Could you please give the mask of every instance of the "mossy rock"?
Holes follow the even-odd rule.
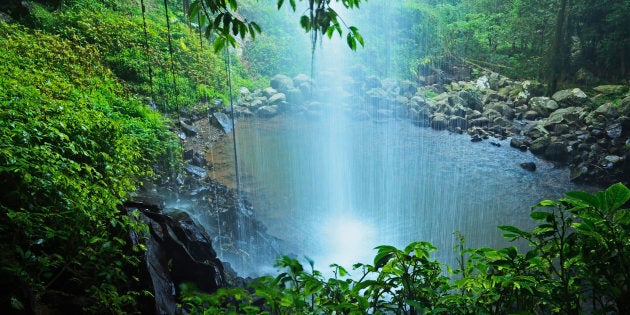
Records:
[[[606,95],[621,95],[627,92],[629,88],[627,85],[601,85],[594,88],[592,89],[594,90],[601,94]]]

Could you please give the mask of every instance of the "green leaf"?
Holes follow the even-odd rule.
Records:
[[[225,46],[225,38],[223,37],[217,37],[214,42],[213,47],[214,51],[217,52],[221,51]]]
[[[304,15],[300,17],[300,24],[303,29],[307,32],[309,32],[311,29],[311,22],[308,16]]]
[[[394,255],[398,250],[396,247],[387,245],[380,245],[382,246],[377,246],[376,249],[378,250],[377,254],[374,259],[374,265],[376,269],[383,267]]]
[[[550,200],[543,200],[538,203],[538,206],[543,207],[551,207],[556,206],[556,203],[554,201]]]
[[[596,196],[583,191],[574,191],[570,192],[567,192],[566,195],[571,198],[584,202],[590,206],[594,207],[599,208],[601,207],[599,199]]]
[[[547,220],[548,217],[554,215],[552,214],[547,212],[541,211],[535,211],[531,213],[530,212],[530,217],[535,220],[539,221],[543,221]]]
[[[626,186],[621,183],[618,183],[613,185],[606,189],[604,193],[606,205],[606,211],[611,212],[616,210],[627,202],[630,198],[630,190]]]
[[[515,234],[521,237],[529,237],[530,235],[529,233],[519,229],[513,226],[503,225],[502,226],[498,226],[499,229],[510,233]]]
[[[351,33],[348,33],[347,36],[347,43],[350,48],[354,51],[356,51],[356,41],[354,37],[353,37]]]
[[[281,9],[282,6],[284,2],[284,0],[278,0],[277,4],[277,8],[278,10]]]

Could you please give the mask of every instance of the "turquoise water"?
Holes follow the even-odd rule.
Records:
[[[281,116],[270,119],[240,119],[237,130],[237,142],[242,195],[253,204],[256,218],[268,227],[268,233],[287,242],[282,249],[288,253],[310,256],[322,270],[333,261],[348,267],[357,262],[371,262],[376,245],[389,244],[401,247],[412,241],[429,241],[440,249],[434,255],[440,261],[454,265],[453,247],[457,244],[453,233],[458,230],[466,237],[467,247],[499,247],[507,245],[496,225],[513,225],[525,228],[533,226],[529,216],[530,208],[542,199],[561,197],[564,192],[581,188],[570,183],[567,170],[538,159],[529,153],[510,148],[508,140],[500,141],[501,147],[491,145],[489,140],[473,144],[468,136],[417,127],[407,120],[356,121],[346,118],[342,110],[331,109],[318,119],[305,115]],[[535,162],[538,168],[536,172],[525,171],[518,165],[523,162]],[[226,138],[225,145],[231,145],[231,140]]]

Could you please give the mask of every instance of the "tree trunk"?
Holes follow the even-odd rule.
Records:
[[[549,73],[548,89],[547,93],[550,94],[554,93],[557,89],[558,81],[565,66],[566,57],[564,55],[566,44],[566,16],[568,0],[560,0],[560,8],[557,15],[555,33],[554,39],[552,43],[551,52],[549,62],[550,62],[549,67],[550,75]]]

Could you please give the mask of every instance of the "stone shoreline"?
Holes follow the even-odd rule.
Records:
[[[537,156],[569,169],[571,180],[577,183],[603,186],[618,182],[628,183],[630,176],[630,96],[629,87],[624,85],[609,85],[599,86],[588,91],[591,96],[578,88],[557,91],[550,97],[543,96],[544,86],[532,81],[514,81],[494,73],[487,73],[474,80],[421,86],[414,82],[358,75],[352,78],[323,74],[316,82],[304,74],[291,78],[284,75],[277,75],[271,79],[270,87],[253,91],[241,87],[235,110],[236,116],[256,116],[266,118],[289,112],[306,114],[315,119],[332,114],[331,107],[341,108],[343,114],[355,119],[381,121],[392,119],[409,119],[419,126],[469,135],[474,143],[494,138],[503,140],[509,138],[511,147],[524,151],[528,150]],[[536,167],[529,163],[521,165],[532,172]]]

